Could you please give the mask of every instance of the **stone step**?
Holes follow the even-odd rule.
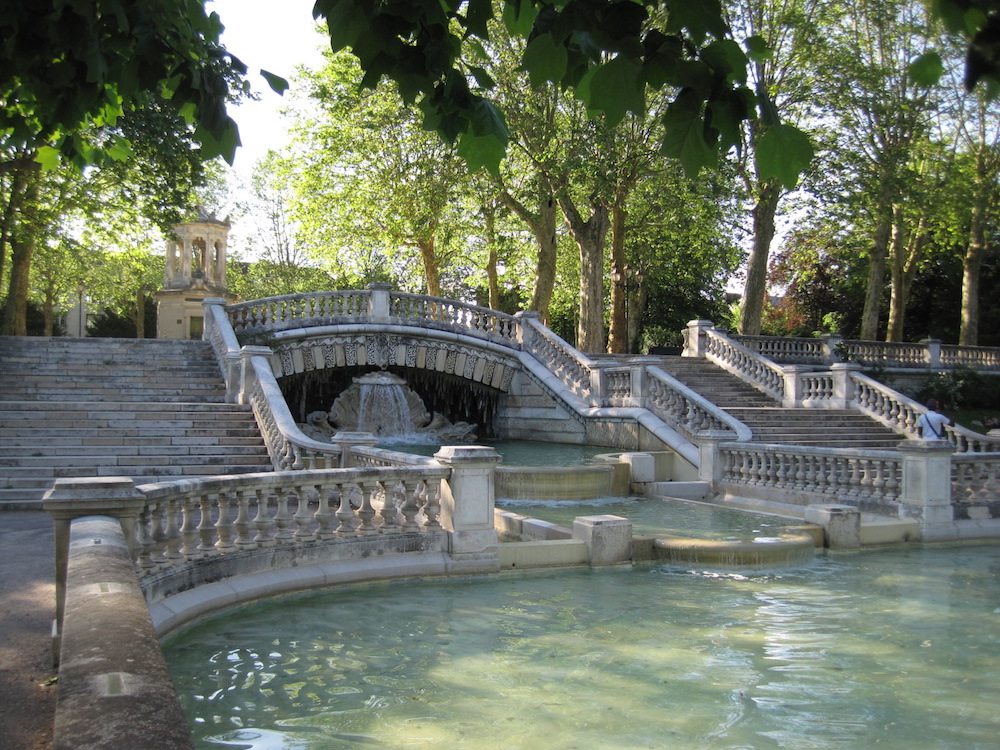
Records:
[[[218,426],[180,427],[164,428],[160,427],[140,428],[133,426],[120,429],[102,429],[98,431],[77,426],[70,428],[37,427],[30,431],[0,426],[0,438],[8,439],[35,440],[47,440],[51,438],[67,437],[82,440],[114,440],[148,438],[190,438],[194,439],[212,437],[236,438],[259,437],[260,433],[256,426],[249,423],[245,426],[228,426],[223,428]]]
[[[70,457],[84,458],[108,456],[131,456],[236,455],[260,455],[260,448],[263,444],[262,439],[256,442],[239,445],[227,443],[206,444],[200,443],[183,445],[173,444],[148,444],[142,445],[131,443],[116,445],[77,445],[73,446],[44,444],[28,445],[15,445],[5,444],[0,447],[0,466],[10,465],[27,465],[26,459],[38,459],[55,460]],[[16,464],[11,464],[7,461],[16,461]]]
[[[109,447],[122,446],[254,446],[263,445],[263,439],[256,430],[247,430],[246,436],[231,436],[219,435],[217,431],[208,432],[202,436],[166,436],[160,435],[117,437],[95,436],[87,433],[74,436],[66,436],[57,432],[46,436],[30,435],[6,437],[0,445],[0,455],[13,449],[22,450],[38,450],[44,448],[56,448],[74,453],[76,447],[105,450]]]

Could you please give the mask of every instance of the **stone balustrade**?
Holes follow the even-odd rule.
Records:
[[[948,345],[932,338],[917,343],[897,342],[885,342],[845,339],[836,334],[825,335],[818,338],[805,338],[770,336],[754,336],[730,334],[730,338],[752,351],[781,364],[829,365],[840,362],[853,362],[867,367],[878,366],[888,369],[912,370],[916,369],[936,371],[963,367],[986,371],[1000,371],[1000,348]]]

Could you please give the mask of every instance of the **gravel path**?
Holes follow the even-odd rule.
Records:
[[[48,750],[52,744],[52,728],[56,691],[51,646],[51,627],[54,616],[54,556],[53,525],[48,513],[40,511],[0,511],[0,745],[6,750]]]

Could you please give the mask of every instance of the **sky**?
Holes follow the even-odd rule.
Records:
[[[226,27],[221,39],[226,49],[248,66],[248,78],[253,88],[261,97],[259,101],[249,101],[228,110],[238,125],[243,146],[237,152],[234,167],[239,174],[248,175],[255,161],[265,155],[269,148],[279,149],[288,142],[286,130],[279,113],[288,98],[275,94],[259,74],[261,68],[290,80],[297,64],[315,68],[321,64],[324,39],[316,30],[312,14],[313,0],[209,0],[207,10],[217,12]]]

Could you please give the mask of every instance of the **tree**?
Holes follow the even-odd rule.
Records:
[[[325,254],[343,260],[372,243],[392,259],[416,250],[423,271],[424,289],[433,296],[442,294],[442,274],[466,235],[461,228],[468,213],[462,203],[468,171],[455,150],[422,128],[414,111],[402,106],[386,87],[358,91],[354,83],[358,75],[357,65],[348,55],[334,55],[322,71],[305,75],[314,108],[297,128],[297,158],[302,165],[297,174],[295,215],[312,244]]]
[[[767,2],[736,0],[727,5],[730,25],[746,37],[761,40],[770,48],[768,53],[755,56],[749,64],[749,79],[758,97],[785,120],[801,124],[809,116],[814,92],[815,70],[809,58],[811,49],[817,40],[820,25],[827,10],[823,4],[799,0],[771,0]],[[748,335],[760,334],[761,317],[767,293],[767,275],[770,247],[774,238],[778,208],[784,190],[794,187],[794,174],[805,167],[805,163],[789,166],[792,174],[786,176],[785,186],[776,176],[764,176],[754,158],[762,143],[767,147],[766,134],[783,127],[775,124],[771,121],[747,121],[743,130],[743,147],[735,161],[738,173],[751,204],[751,248],[747,264],[747,273],[740,309],[739,332]],[[811,160],[811,144],[802,146],[804,159]],[[785,132],[784,137],[795,137],[793,133]]]

